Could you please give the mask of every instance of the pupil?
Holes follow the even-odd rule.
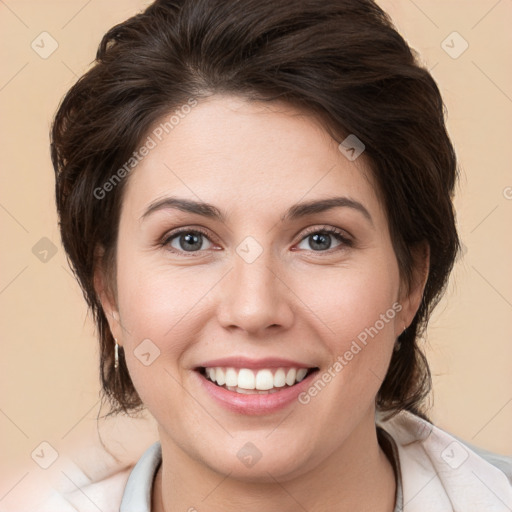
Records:
[[[330,238],[328,235],[324,234],[317,234],[319,233],[312,235],[312,237],[313,243],[310,243],[311,248],[329,249],[329,248],[331,244]]]
[[[188,233],[186,234],[181,236],[181,241],[185,243],[182,245],[185,249],[186,250],[194,250],[194,246],[190,249],[190,245],[198,244],[199,241],[199,246],[195,248],[199,248],[200,248],[201,244],[200,243],[200,237],[194,234]],[[187,249],[187,245],[189,246]]]

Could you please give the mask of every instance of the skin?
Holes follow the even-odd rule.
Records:
[[[130,375],[141,398],[158,423],[163,459],[152,494],[154,512],[196,509],[200,511],[295,511],[300,507],[311,512],[324,510],[389,512],[394,509],[395,480],[392,468],[377,441],[374,418],[376,394],[386,373],[397,336],[411,322],[419,306],[426,277],[427,254],[418,259],[413,286],[402,283],[383,204],[379,198],[364,154],[354,161],[347,160],[316,118],[277,102],[263,104],[232,96],[216,95],[202,101],[148,154],[130,175],[122,205],[117,252],[116,291],[109,290],[104,272],[97,270],[96,285],[113,334],[124,349]],[[239,355],[255,358],[280,357],[307,362],[325,372],[363,330],[371,326],[398,301],[402,309],[306,406],[297,402],[269,415],[248,416],[223,409],[200,387],[192,369],[208,359]],[[371,215],[371,222],[355,208],[340,207],[292,221],[280,221],[284,212],[295,203],[343,195],[361,203]],[[150,204],[170,195],[211,203],[225,213],[225,223],[174,209],[156,211],[141,219]],[[206,229],[208,237],[203,237],[190,257],[178,235],[166,245],[159,244],[174,228]],[[252,236],[263,249],[260,257],[248,264],[235,250],[247,236]],[[326,228],[338,228],[352,243],[341,242],[331,235],[327,250],[314,245],[311,235]],[[148,367],[141,363],[133,351],[146,338],[159,348],[160,354]],[[253,467],[245,467],[236,454],[249,441],[263,454]],[[317,228],[305,237],[306,228]]]

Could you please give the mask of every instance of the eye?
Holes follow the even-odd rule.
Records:
[[[192,253],[211,248],[212,245],[206,232],[199,229],[180,229],[182,230],[174,231],[163,239],[162,245],[168,248],[173,252],[183,252]],[[210,245],[204,248],[204,242],[207,241]]]
[[[327,252],[331,247],[333,237],[339,244],[332,250],[340,250],[353,245],[352,240],[347,237],[343,231],[332,227],[325,227],[321,229],[314,228],[306,232],[300,243],[305,243],[310,247],[301,247],[304,249],[316,252]]]
[[[332,252],[353,246],[353,241],[345,235],[345,232],[336,228],[326,226],[322,228],[315,227],[309,230],[304,234],[299,244],[298,248],[308,250],[315,252]],[[193,229],[187,228],[183,228],[169,233],[162,241],[161,245],[172,252],[179,254],[188,253],[189,256],[195,256],[195,254],[214,247],[207,232],[197,228]],[[331,250],[332,238],[336,241],[337,245]],[[299,247],[305,242],[309,247]]]

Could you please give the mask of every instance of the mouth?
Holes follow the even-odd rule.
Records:
[[[203,378],[214,384],[218,387],[234,393],[249,395],[254,394],[264,395],[276,393],[295,386],[302,381],[318,371],[318,367],[305,368],[303,367],[288,367],[266,368],[255,369],[253,368],[242,368],[215,366],[216,367],[205,367],[201,366],[195,369]]]

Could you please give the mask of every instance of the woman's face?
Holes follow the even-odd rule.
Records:
[[[315,469],[335,453],[347,452],[360,447],[374,432],[374,399],[387,370],[395,340],[415,314],[420,294],[405,296],[383,206],[377,196],[364,154],[350,161],[315,120],[283,104],[250,102],[232,96],[214,96],[197,104],[166,133],[157,124],[146,141],[149,150],[129,176],[121,213],[117,251],[117,305],[102,297],[114,336],[124,348],[128,369],[141,399],[158,422],[163,450],[206,468],[243,479],[288,479]],[[336,198],[339,205],[329,208],[302,206]],[[230,384],[230,389],[211,382],[206,375]]]

